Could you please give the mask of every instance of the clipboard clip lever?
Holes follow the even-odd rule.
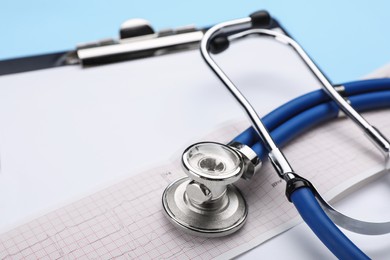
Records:
[[[75,51],[68,53],[66,60],[66,64],[80,64],[83,66],[91,66],[147,57],[160,55],[175,52],[181,50],[197,49],[204,34],[204,30],[191,25],[172,29],[167,29],[155,32],[151,25],[147,20],[141,19],[131,19],[126,21],[121,25],[119,33],[119,39],[104,39],[97,41],[78,45]]]

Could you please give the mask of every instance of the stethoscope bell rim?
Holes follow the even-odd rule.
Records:
[[[184,170],[190,178],[201,183],[205,181],[218,181],[219,184],[228,184],[233,183],[240,179],[244,169],[243,160],[241,155],[237,151],[226,145],[214,142],[199,142],[190,146],[183,152],[182,159],[182,165]]]
[[[168,186],[163,193],[162,200],[164,211],[169,220],[176,226],[182,230],[193,235],[208,237],[219,237],[228,235],[235,232],[243,226],[246,221],[248,213],[246,201],[241,193],[232,183],[240,179],[245,169],[244,164],[244,159],[240,153],[234,148],[226,145],[214,142],[202,142],[191,145],[183,152],[182,161],[182,166],[188,177],[177,180]]]
[[[222,237],[233,233],[240,229],[245,223],[247,218],[248,212],[246,201],[240,191],[234,185],[228,185],[225,194],[218,203],[222,204],[214,209],[212,204],[208,205],[208,208],[203,208],[198,205],[191,203],[185,193],[186,187],[192,180],[188,177],[184,177],[170,184],[164,191],[162,198],[162,202],[165,214],[168,218],[170,222],[183,231],[192,235],[206,237]]]

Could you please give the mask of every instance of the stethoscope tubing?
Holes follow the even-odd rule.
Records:
[[[340,111],[336,103],[330,100],[326,94],[321,90],[317,90],[304,95],[293,100],[275,110],[264,117],[263,121],[265,125],[270,131],[272,137],[277,145],[283,146],[296,137],[308,130],[320,124],[335,118],[339,116]],[[331,220],[323,210],[316,199],[312,189],[305,187],[296,190],[291,194],[290,198],[303,219],[317,236],[332,253],[340,259],[369,259],[354,243],[349,240]],[[377,109],[381,109],[390,107],[390,79],[378,79],[376,80],[370,80],[353,82],[344,84],[345,92],[353,107],[360,112]],[[238,141],[250,146],[261,159],[267,157],[267,150],[258,137],[256,133],[251,127],[247,129],[233,140]]]
[[[322,242],[338,259],[371,259],[363,252],[347,237],[340,230],[331,220],[323,210],[316,199],[311,189],[306,187],[301,188],[296,190],[291,194],[290,198],[292,202],[305,222]]]
[[[339,115],[339,110],[337,105],[333,101],[329,101],[310,108],[274,128],[271,132],[271,135],[279,146],[283,146],[296,137],[314,127],[325,122],[338,117]],[[390,107],[390,90],[386,91],[372,92],[369,93],[351,96],[349,98],[353,107],[360,112],[371,110],[381,109]],[[267,150],[259,139],[257,142],[251,145],[252,148],[260,158],[265,158],[267,155]],[[257,137],[251,137],[252,140]]]
[[[278,126],[299,114],[313,107],[330,100],[329,96],[322,90],[315,90],[292,100],[271,112],[262,118],[262,121],[270,132]],[[375,79],[371,80],[367,80],[351,82],[343,84],[345,88],[344,92],[349,96],[386,90],[390,90],[390,79]],[[246,144],[246,145],[251,146],[260,140],[254,128],[250,127],[235,138],[234,141]]]

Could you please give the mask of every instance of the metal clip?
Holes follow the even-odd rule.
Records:
[[[79,63],[85,66],[91,66],[145,57],[160,55],[173,52],[179,50],[185,50],[197,48],[203,36],[203,31],[198,29],[193,26],[187,26],[174,29],[167,29],[157,32],[155,32],[149,22],[143,19],[132,19],[123,23],[120,28],[120,37],[118,40],[112,39],[106,39],[90,43],[79,45],[75,52],[68,54],[67,64],[72,64]]]

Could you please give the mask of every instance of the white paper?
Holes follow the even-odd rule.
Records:
[[[201,59],[198,50],[161,57],[146,59],[93,68],[66,67],[0,77],[0,158],[1,162],[0,185],[0,228],[5,231],[38,216],[43,216],[36,220],[3,235],[0,245],[7,249],[1,257],[18,253],[40,256],[47,254],[54,256],[80,256],[81,251],[88,257],[114,256],[128,253],[135,248],[141,248],[150,258],[176,256],[185,257],[180,243],[190,243],[185,249],[190,249],[205,257],[232,257],[300,222],[298,217],[289,222],[283,218],[275,221],[278,225],[261,234],[253,233],[250,222],[266,208],[249,194],[252,186],[243,183],[239,184],[250,204],[250,220],[236,236],[223,239],[225,247],[217,252],[201,239],[196,239],[180,234],[166,221],[164,228],[167,237],[179,239],[176,245],[177,254],[169,247],[176,244],[165,243],[169,250],[161,246],[161,240],[154,242],[155,232],[142,234],[125,231],[133,223],[127,214],[137,213],[134,218],[138,221],[149,215],[138,214],[135,208],[145,206],[147,210],[161,211],[160,199],[162,190],[168,182],[161,167],[149,174],[141,173],[167,163],[178,157],[184,148],[227,121],[245,120],[246,116]],[[297,96],[320,87],[295,55],[284,45],[251,39],[231,48],[226,54],[216,57],[228,74],[241,88],[262,115]],[[113,211],[122,202],[119,198],[140,194],[122,211],[123,221],[111,223]],[[277,182],[277,177],[269,167],[252,185],[259,184],[261,194],[268,194],[270,187],[260,185],[263,180]],[[294,168],[301,173],[306,171],[306,165],[287,148],[286,153],[292,159]],[[149,231],[151,227],[159,228],[164,219],[157,213],[151,215]],[[123,230],[112,235],[121,235],[123,248],[106,232],[113,227]],[[239,131],[233,129],[216,136],[212,140],[227,140]],[[93,229],[94,240],[76,228],[80,223]],[[81,250],[77,248],[79,237],[84,241],[94,242],[94,247]],[[315,162],[310,155],[310,161],[321,169],[331,167],[315,156]],[[275,197],[277,203],[286,204],[291,215],[295,212],[284,198],[284,194]],[[334,145],[345,142],[344,134],[343,138],[326,142],[332,151]],[[347,138],[346,148],[354,151],[354,142]],[[373,171],[369,166],[367,171],[361,171],[360,179]],[[33,235],[29,238],[20,236],[22,229]],[[376,156],[368,158],[378,164],[381,158]],[[325,258],[329,258],[329,253],[321,247],[318,252],[325,252]],[[337,168],[346,166],[336,158]],[[180,176],[184,173],[174,171],[168,164],[170,171]],[[94,193],[106,186],[112,193],[107,195],[107,189]],[[39,223],[37,233],[31,223]],[[148,198],[149,189],[154,187],[152,196]],[[283,188],[279,184],[277,192],[283,193]],[[16,234],[18,239],[9,239],[11,234]],[[266,253],[269,258],[280,245],[276,245],[272,254]],[[369,143],[364,145],[368,150],[373,149]],[[50,253],[41,249],[47,247],[51,248]],[[310,132],[308,137],[302,138],[305,142],[311,138]],[[315,155],[322,150],[309,153]],[[198,247],[200,243],[208,248]],[[113,239],[113,243],[103,239]],[[116,194],[124,191],[129,194]],[[302,251],[307,251],[304,244]]]

